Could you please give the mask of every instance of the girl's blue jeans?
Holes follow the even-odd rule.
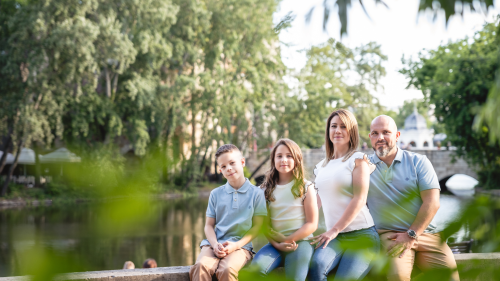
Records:
[[[316,249],[312,259],[310,271],[310,280],[314,281],[321,280],[327,280],[327,276],[333,269],[337,267],[337,269],[334,280],[360,280],[365,277],[371,268],[371,263],[374,257],[380,251],[380,238],[374,226],[369,228],[339,234],[334,240],[330,241],[326,248],[321,247]]]
[[[307,276],[310,262],[314,252],[314,248],[309,241],[297,241],[298,247],[295,251],[289,252],[283,252],[279,251],[270,244],[269,243],[260,249],[254,257],[252,263],[252,267],[257,268],[258,272],[263,276],[268,275],[271,271],[280,266],[284,266],[286,278],[288,280],[304,281]]]

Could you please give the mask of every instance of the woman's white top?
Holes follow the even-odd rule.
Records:
[[[313,183],[306,181],[304,197],[294,198],[291,189],[295,182],[295,180],[285,185],[277,185],[273,193],[276,201],[268,203],[272,227],[274,230],[286,236],[291,234],[302,227],[305,223],[306,219],[304,208],[304,202],[309,186]],[[311,235],[308,237],[312,237],[312,233]]]
[[[353,197],[352,173],[355,166],[355,159],[363,159],[364,153],[356,152],[347,160],[342,162],[343,158],[330,160],[327,165],[323,167],[324,160],[320,161],[316,166],[314,171],[316,178],[314,183],[321,201],[325,219],[327,230],[331,229],[340,219]],[[367,206],[365,204],[354,220],[340,233],[364,229],[374,226],[374,222]]]

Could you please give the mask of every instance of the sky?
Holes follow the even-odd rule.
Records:
[[[380,81],[383,88],[373,93],[379,100],[382,105],[395,110],[403,105],[404,101],[423,97],[420,91],[413,89],[406,89],[407,81],[406,77],[398,72],[403,67],[401,60],[403,54],[407,58],[411,56],[415,57],[424,49],[434,49],[449,42],[473,36],[475,32],[481,29],[485,22],[492,22],[500,12],[500,0],[495,1],[495,8],[490,8],[487,14],[481,11],[472,13],[466,10],[463,16],[459,15],[452,17],[448,23],[445,22],[444,12],[438,14],[435,20],[432,12],[418,13],[419,0],[384,0],[389,8],[380,4],[376,5],[374,0],[363,1],[369,16],[366,15],[358,1],[352,1],[353,5],[348,14],[348,34],[340,37],[340,24],[336,12],[330,19],[326,32],[322,29],[323,17],[323,0],[283,0],[278,10],[274,15],[274,20],[277,24],[287,13],[292,12],[295,17],[291,27],[280,33],[282,61],[289,67],[298,70],[304,67],[306,60],[305,53],[299,51],[326,42],[330,37],[339,40],[347,46],[353,48],[374,41],[381,45],[383,53],[388,56],[388,60],[385,64],[387,75]],[[314,5],[315,7],[310,24],[305,22],[305,16]]]

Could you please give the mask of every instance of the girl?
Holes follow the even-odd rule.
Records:
[[[380,248],[380,240],[374,226],[374,222],[366,205],[370,175],[376,166],[368,163],[364,154],[356,151],[359,143],[359,138],[357,121],[352,113],[342,108],[331,113],[327,121],[325,140],[326,158],[316,165],[315,174],[315,186],[318,191],[318,205],[323,207],[327,232],[313,238],[315,240],[310,244],[316,244],[316,248],[311,265],[310,276],[312,280],[327,280],[327,274],[338,265],[335,280],[360,280],[368,273],[371,261]]]
[[[286,278],[292,280],[305,280],[308,273],[310,263],[314,250],[306,239],[312,237],[312,233],[317,229],[318,221],[318,211],[316,194],[311,182],[305,181],[302,154],[298,145],[290,139],[280,139],[272,150],[270,158],[271,166],[261,187],[264,191],[268,206],[271,228],[267,234],[269,244],[260,249],[253,259],[252,265],[258,269],[260,274],[266,275],[280,265],[284,265]]]

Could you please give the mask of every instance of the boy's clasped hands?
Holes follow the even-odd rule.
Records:
[[[213,251],[215,255],[219,258],[223,258],[230,254],[239,248],[235,242],[227,241],[223,243],[217,243],[215,247],[213,247]]]

